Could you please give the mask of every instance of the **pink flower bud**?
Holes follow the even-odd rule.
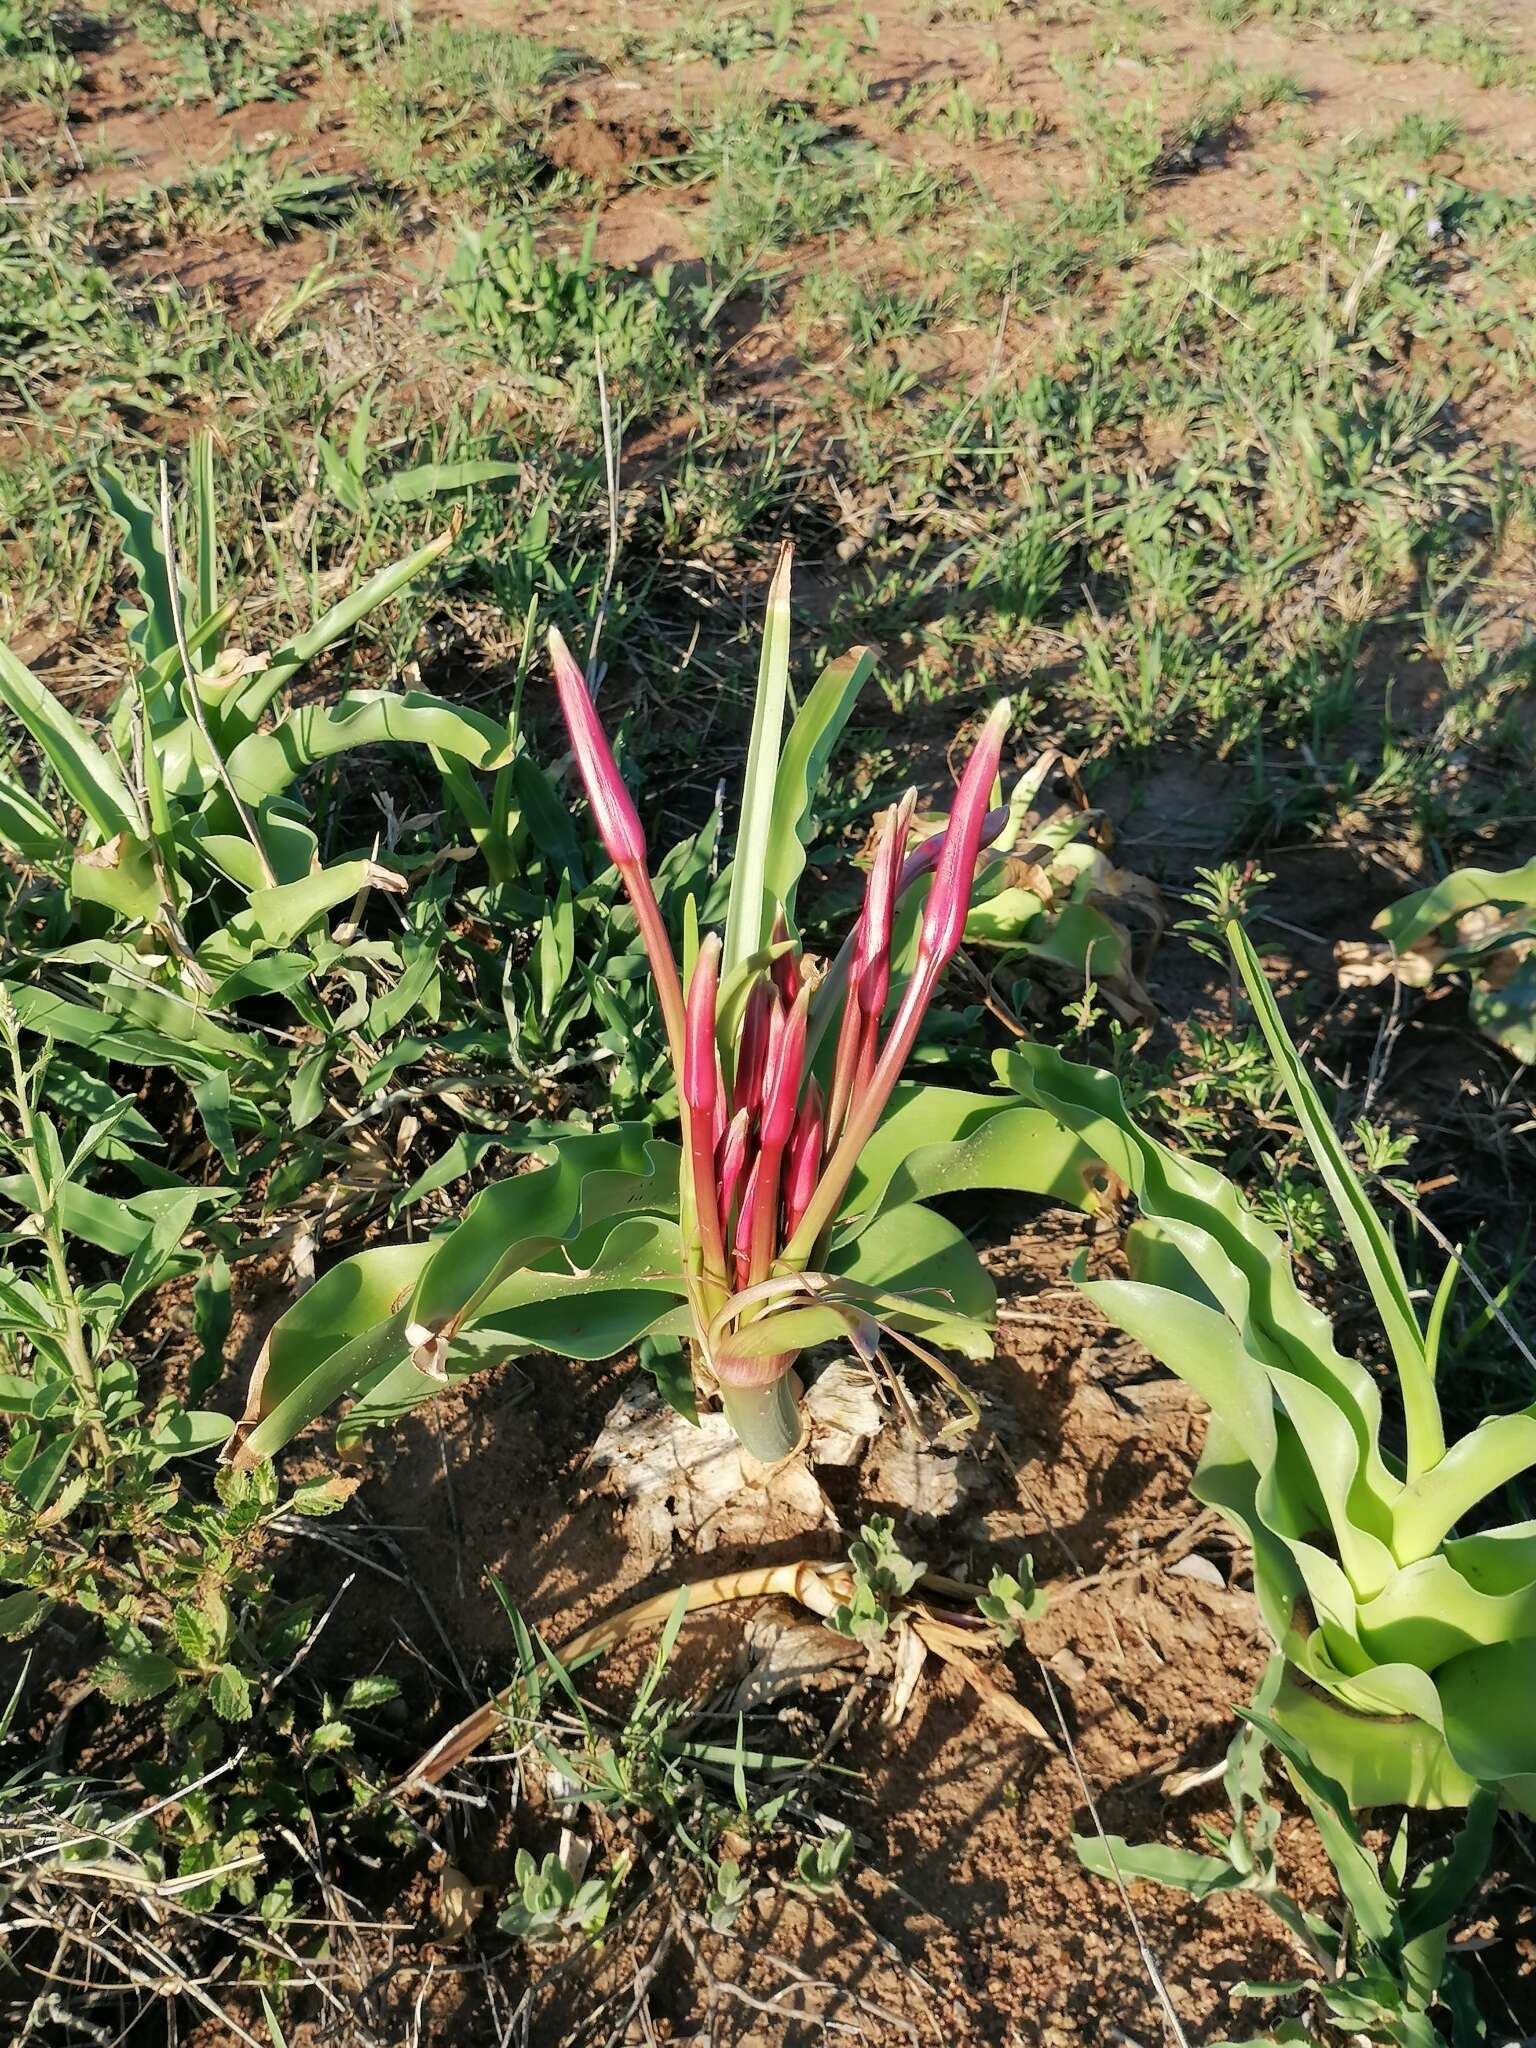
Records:
[[[791,1234],[808,1206],[819,1176],[824,1144],[823,1104],[820,1087],[814,1077],[809,1084],[798,1114],[787,1152],[784,1194],[786,1230]]]
[[[791,949],[778,954],[774,959],[770,970],[774,984],[786,1004],[793,1004],[802,982],[797,954]],[[784,911],[781,905],[776,912],[769,942],[774,946],[789,945],[791,937]]]
[[[783,1150],[793,1131],[805,1053],[809,1000],[809,990],[802,990],[791,1009],[775,1011],[764,1076],[761,1115],[761,1142],[764,1152]]]
[[[948,825],[943,830],[925,839],[904,858],[896,891],[898,899],[923,875],[935,867],[944,849],[948,834]],[[981,845],[990,845],[1002,831],[1008,820],[1007,806],[1000,806],[987,813],[980,835]]]
[[[1005,698],[995,706],[967,763],[953,803],[923,921],[920,950],[931,962],[942,963],[953,957],[961,942],[974,884],[975,869],[988,812],[989,799],[1012,709]]]
[[[763,1202],[777,1203],[777,1164],[775,1160],[771,1186],[765,1176],[763,1155],[760,1151],[753,1160],[747,1176],[734,1238],[734,1262],[735,1286],[739,1292],[749,1284],[753,1242],[760,1235],[756,1213]]]
[[[908,791],[901,803],[886,813],[867,884],[865,903],[859,929],[859,945],[849,983],[866,1018],[878,1019],[885,1005],[890,975],[890,945],[898,882],[916,800],[916,791]]]
[[[715,1036],[716,1009],[721,940],[712,932],[701,941],[688,991],[682,1092],[688,1106],[710,1132],[720,1096]]]
[[[745,1002],[737,1059],[732,1107],[755,1113],[760,1103],[772,1018],[777,1006],[772,984],[759,978],[753,985]]]
[[[746,1169],[751,1119],[750,1112],[742,1108],[733,1118],[717,1148],[716,1163],[718,1212],[723,1229],[728,1230],[733,1206]]]
[[[548,643],[558,696],[575,759],[588,795],[594,826],[608,856],[620,870],[645,866],[646,846],[639,816],[620,775],[582,674],[558,630],[550,629]]]

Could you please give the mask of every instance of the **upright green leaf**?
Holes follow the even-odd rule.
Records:
[[[1277,1070],[1367,1280],[1391,1346],[1402,1390],[1408,1443],[1408,1471],[1410,1480],[1433,1468],[1445,1454],[1444,1429],[1423,1336],[1391,1234],[1368,1199],[1287,1032],[1258,957],[1240,924],[1228,926],[1228,937]]]
[[[194,626],[201,628],[214,618],[218,610],[218,540],[213,435],[206,431],[193,436],[191,447],[192,504],[197,556],[197,587]],[[207,649],[207,660],[211,662],[219,653],[216,639]]]
[[[787,543],[782,549],[768,596],[751,735],[736,844],[721,970],[722,980],[742,961],[760,949],[769,937],[772,913],[767,894],[768,865],[784,717],[787,702],[790,631],[789,595],[792,554]]]
[[[833,751],[875,661],[869,648],[858,648],[828,665],[799,709],[791,725],[776,775],[764,883],[768,902],[782,904],[792,924],[797,884],[805,866],[805,851],[813,831],[815,798]]]
[[[98,488],[110,514],[123,533],[123,553],[134,572],[144,604],[144,615],[129,632],[146,668],[163,655],[174,655],[176,640],[171,606],[169,571],[164,553],[157,512],[145,499],[129,488],[116,470],[104,465],[98,473]]]

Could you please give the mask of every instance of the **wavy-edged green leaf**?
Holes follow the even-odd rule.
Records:
[[[228,978],[265,952],[287,950],[329,912],[354,901],[366,888],[396,881],[395,873],[368,859],[356,859],[321,869],[301,880],[253,891],[246,908],[228,919],[199,949],[198,961],[213,977]]]
[[[828,1271],[879,1297],[878,1319],[975,1360],[992,1356],[991,1331],[996,1315],[996,1290],[965,1235],[948,1219],[914,1201],[887,1208],[851,1242],[835,1248],[828,1260]]]
[[[1358,1618],[1361,1641],[1379,1663],[1409,1661],[1430,1672],[1467,1651],[1519,1639],[1536,1640],[1536,1578],[1505,1593],[1490,1594],[1470,1586],[1449,1557],[1441,1554],[1418,1560],[1400,1570],[1375,1598],[1361,1604]]]
[[[448,1347],[441,1364],[451,1383],[531,1352],[582,1360],[608,1358],[630,1347],[672,1315],[683,1292],[681,1251],[675,1221],[661,1216],[622,1216],[605,1218],[538,1265],[513,1273],[487,1297],[475,1318]],[[356,1401],[337,1431],[343,1449],[372,1429],[402,1416],[440,1391],[442,1382],[427,1376],[405,1356],[359,1383]]]
[[[0,700],[40,747],[68,794],[104,838],[124,835],[131,838],[137,830],[137,812],[126,784],[110,759],[52,693],[0,641]]]
[[[1536,1405],[1509,1414],[1488,1417],[1454,1443],[1435,1467],[1423,1473],[1409,1485],[1395,1511],[1399,1547],[1405,1561],[1423,1556],[1439,1545],[1461,1518],[1485,1499],[1496,1496],[1509,1481],[1536,1466]]]
[[[457,1227],[438,1241],[410,1304],[412,1320],[432,1330],[465,1326],[486,1308],[499,1286],[608,1215],[676,1213],[678,1160],[676,1148],[655,1140],[646,1126],[629,1124],[556,1142],[554,1159],[547,1165],[485,1189],[472,1202]]]
[[[1378,914],[1373,923],[1397,952],[1404,952],[1468,912],[1491,904],[1505,910],[1536,906],[1536,858],[1520,867],[1503,871],[1473,867],[1458,869],[1435,885],[1407,896]]]
[[[356,1386],[407,1356],[408,1297],[436,1248],[429,1240],[416,1243],[372,1248],[343,1261],[321,1277],[274,1323],[253,1378],[233,1462],[241,1470],[268,1460],[310,1422]]]
[[[1111,1074],[1070,1063],[1052,1048],[1030,1044],[996,1055],[1001,1077],[1064,1123],[1135,1196],[1148,1227],[1163,1237],[1241,1334],[1258,1367],[1274,1365],[1323,1389],[1349,1424],[1360,1455],[1360,1488],[1351,1512],[1359,1526],[1384,1539],[1403,1484],[1387,1467],[1380,1453],[1381,1403],[1378,1388],[1367,1370],[1338,1352],[1327,1317],[1299,1291],[1280,1237],[1254,1216],[1225,1177],[1201,1161],[1183,1158],[1141,1132],[1125,1108],[1119,1084]]]
[[[232,749],[227,764],[230,778],[244,801],[253,805],[282,792],[313,762],[359,747],[387,742],[418,744],[461,757],[477,768],[496,768],[507,756],[506,730],[483,715],[422,692],[353,691],[343,696],[334,706],[306,706],[292,712],[270,730],[250,735]]]
[[[838,1232],[843,1240],[868,1227],[886,1208],[913,1201],[986,1188],[1041,1194],[1091,1211],[1103,1170],[1096,1155],[1047,1111],[1022,1103],[1017,1094],[1003,1097],[909,1081],[894,1088],[884,1117],[864,1148],[844,1198]]]
[[[133,570],[145,610],[131,625],[129,637],[146,667],[164,654],[174,653],[176,642],[170,595],[170,573],[165,557],[156,509],[129,487],[115,469],[104,465],[97,472],[97,487],[112,519],[121,530],[123,555]]]

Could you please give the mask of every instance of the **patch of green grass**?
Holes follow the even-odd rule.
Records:
[[[931,85],[916,85],[908,89],[894,112],[896,128],[930,130],[957,144],[969,146],[1027,139],[1037,133],[1041,122],[1038,111],[1028,103],[1016,104],[984,94],[978,99],[960,79]]]
[[[236,4],[215,11],[187,12],[162,0],[139,0],[133,25],[155,55],[175,65],[170,81],[159,88],[162,106],[209,100],[222,112],[254,102],[291,99],[325,62],[367,64],[391,44],[399,30],[380,8],[371,5],[314,15],[290,3],[262,9]]]
[[[956,197],[961,181],[922,164],[902,165],[865,144],[852,144],[799,107],[783,101],[765,110],[755,102],[723,109],[693,131],[687,151],[668,168],[676,180],[708,182],[712,189],[702,237],[704,253],[717,276],[742,279],[766,257],[834,232],[861,231],[878,240],[900,235]]]
[[[472,192],[480,205],[523,201],[551,175],[537,148],[546,126],[544,89],[581,71],[587,60],[578,52],[535,37],[509,32],[436,22],[408,33],[340,95],[359,141],[381,182],[406,190],[416,187],[434,194]]]
[[[83,74],[75,56],[61,40],[52,11],[33,0],[0,0],[0,107],[12,101],[32,101],[56,108],[61,115]]]
[[[1431,115],[1415,110],[1403,115],[1394,126],[1387,139],[1387,146],[1403,154],[1426,160],[1455,148],[1463,137],[1462,125],[1455,117],[1445,114]]]

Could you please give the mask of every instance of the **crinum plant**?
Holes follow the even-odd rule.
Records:
[[[1236,923],[1227,935],[1285,1092],[1371,1291],[1396,1382],[1396,1415],[1385,1409],[1377,1372],[1340,1352],[1328,1319],[1299,1289],[1284,1245],[1217,1170],[1163,1148],[1136,1127],[1114,1078],[1028,1045],[999,1060],[1006,1079],[1080,1137],[1134,1195],[1141,1213],[1128,1238],[1130,1276],[1083,1283],[1099,1307],[1205,1398],[1212,1413],[1195,1490],[1251,1541],[1259,1606],[1287,1664],[1271,1714],[1346,1791],[1352,1804],[1462,1805],[1483,1785],[1520,1810],[1536,1814],[1536,1523],[1497,1521],[1504,1489],[1536,1464],[1536,1406],[1490,1417],[1449,1443],[1435,1381],[1440,1338],[1458,1267],[1454,1259],[1422,1320],[1387,1227],[1374,1210],[1287,1034],[1256,953]]]
[[[912,846],[912,792],[880,819],[856,925],[834,959],[816,960],[802,943],[795,909],[819,781],[871,663],[862,651],[831,664],[788,722],[789,556],[785,549],[770,594],[724,931],[701,933],[695,904],[683,904],[680,960],[648,872],[645,834],[579,669],[557,633],[549,641],[556,687],[598,835],[627,892],[650,965],[676,1080],[680,1143],[665,1142],[640,1121],[544,1144],[544,1165],[484,1190],[442,1237],[364,1251],[326,1274],[274,1326],[253,1386],[240,1457],[265,1457],[341,1395],[358,1396],[342,1432],[347,1438],[426,1399],[447,1380],[525,1352],[606,1358],[648,1336],[658,1349],[691,1347],[692,1375],[672,1381],[677,1406],[717,1394],[745,1448],[768,1463],[790,1454],[801,1436],[796,1366],[815,1345],[846,1341],[873,1364],[887,1336],[925,1360],[967,1400],[934,1346],[981,1358],[991,1353],[994,1288],[962,1232],[922,1198],[981,1186],[1037,1191],[1091,1203],[1092,1160],[1050,1117],[1011,1098],[902,1079],[927,1008],[963,937],[977,866],[1007,849],[1015,813],[992,804],[1009,712],[1003,703],[984,721],[943,830]]]

